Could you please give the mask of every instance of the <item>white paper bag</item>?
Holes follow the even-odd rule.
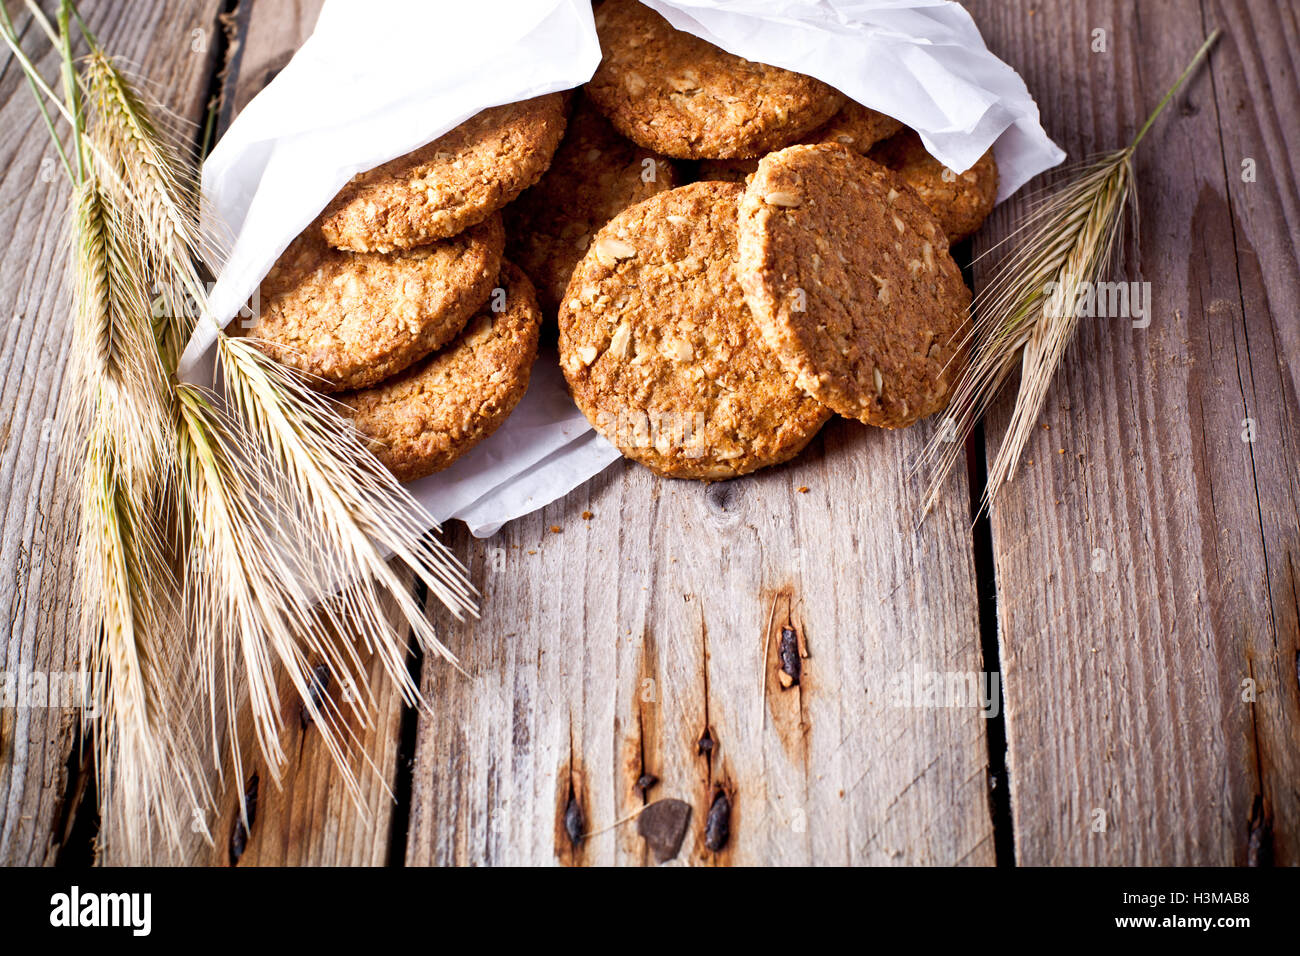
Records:
[[[327,0],[313,34],[275,79],[239,115],[204,164],[202,184],[212,224],[235,239],[211,296],[212,312],[224,324],[241,309],[282,252],[352,176],[428,143],[483,109],[577,86],[590,79],[601,58],[589,0],[473,0],[467,3],[420,0]],[[993,144],[1001,175],[1000,199],[1065,157],[1040,128],[1036,107],[1018,75],[987,51],[969,15],[954,3],[924,0],[643,0],[675,25],[740,56],[819,77],[865,105],[893,116],[919,132],[928,149],[948,166],[963,172]],[[408,486],[438,521],[461,517],[479,537],[568,493],[618,458],[617,450],[593,431],[567,395],[554,352],[542,351],[526,396],[500,429],[450,468]],[[210,384],[216,332],[202,324],[181,359],[182,378]]]

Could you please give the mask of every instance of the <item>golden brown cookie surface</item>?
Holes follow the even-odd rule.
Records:
[[[829,410],[802,393],[764,342],[734,276],[737,202],[743,191],[734,184],[697,183],[655,196],[620,213],[599,233],[572,278],[560,315],[561,365],[576,403],[595,427],[627,456],[663,475],[705,479],[731,478],[797,455],[829,416]]]
[[[951,243],[955,243],[975,232],[994,207],[998,188],[998,169],[991,149],[966,171],[958,175],[930,155],[915,132],[908,130],[879,143],[870,153],[870,157],[897,173],[920,197],[935,214]]]
[[[801,144],[838,143],[865,155],[878,142],[902,129],[902,124],[890,117],[852,101],[846,101],[843,107],[824,125],[800,138]],[[744,183],[758,168],[759,158],[707,159],[699,162],[698,179],[705,180]]]
[[[889,116],[850,100],[822,127],[804,141],[809,142],[832,142],[847,146],[864,154],[876,143],[902,130],[903,124]]]
[[[329,247],[316,222],[287,248],[261,285],[261,316],[246,332],[269,356],[318,380],[314,384],[324,392],[361,388],[390,377],[454,337],[488,296],[500,268],[505,233],[497,214],[455,238],[391,255],[346,252]]]
[[[903,427],[944,407],[964,361],[970,296],[935,218],[915,194],[889,171],[843,146],[828,144],[791,147],[763,158],[740,203],[738,279],[766,339],[803,390],[841,414],[884,427]]]
[[[546,175],[505,209],[508,255],[532,279],[545,315],[555,316],[575,266],[584,255],[595,233],[623,208],[677,185],[675,168],[670,161],[623,138],[584,98],[579,101],[561,144]]]
[[[537,350],[541,316],[531,284],[519,269],[507,263],[502,266],[499,285],[487,303],[452,343],[389,381],[339,398],[350,410],[356,428],[369,439],[369,448],[401,481],[409,481],[443,469],[495,431],[526,393]]]
[[[621,133],[646,148],[677,158],[755,157],[797,140],[829,119],[844,101],[841,94],[811,77],[733,56],[692,35],[679,31],[637,0],[607,0],[595,13],[604,58],[585,91]]]
[[[535,182],[546,169],[565,129],[564,95],[557,93],[482,111],[443,136],[417,150],[354,177],[326,208],[322,221],[323,235],[332,246],[358,252],[380,252],[412,248],[455,235],[487,218]]]

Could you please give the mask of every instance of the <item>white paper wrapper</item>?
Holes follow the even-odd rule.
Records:
[[[275,79],[240,114],[204,164],[203,188],[215,225],[235,238],[210,299],[214,315],[223,325],[240,310],[284,249],[352,176],[433,140],[483,109],[577,86],[589,79],[601,59],[589,0],[474,0],[468,4],[415,0],[327,0],[313,35]],[[993,144],[1001,173],[1000,199],[1065,157],[1039,126],[1037,109],[1018,75],[987,51],[968,13],[952,2],[924,0],[643,0],[677,26],[738,55],[816,76],[856,99],[915,128],[935,157],[962,172]],[[554,353],[542,352],[526,397],[496,433],[447,470],[411,484],[410,489],[438,521],[461,517],[477,536],[491,535],[505,522],[560,498],[618,458],[618,452],[592,430],[566,394]],[[202,324],[182,357],[181,375],[192,382],[211,383],[215,332]]]
[[[993,145],[1000,175],[999,202],[1040,172],[1060,163],[1066,156],[1041,129],[1037,107],[1019,74],[988,51],[968,11],[948,0],[642,0],[680,30],[690,32],[735,55],[815,76],[862,104],[893,117],[917,131],[929,152],[958,173],[967,170]]]

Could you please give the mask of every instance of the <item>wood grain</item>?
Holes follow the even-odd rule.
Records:
[[[188,864],[222,866],[382,866],[388,862],[394,801],[393,784],[397,765],[403,707],[401,696],[384,672],[381,662],[371,657],[368,673],[376,700],[365,725],[349,714],[345,732],[351,741],[349,767],[359,786],[359,796],[352,795],[315,727],[306,720],[301,701],[291,687],[284,687],[280,698],[285,730],[281,742],[290,759],[277,786],[258,755],[248,719],[242,721],[241,745],[249,765],[244,775],[244,796],[250,800],[251,826],[244,828],[240,810],[240,789],[231,778],[221,795],[216,813],[208,823],[214,841],[210,844],[196,838],[188,853]],[[338,707],[349,690],[325,680],[322,693]]]
[[[0,669],[28,682],[32,673],[72,672],[77,668],[73,607],[70,602],[76,512],[61,473],[53,422],[63,387],[63,371],[70,338],[64,229],[68,191],[67,181],[19,67],[6,51],[0,69],[0,325],[0,483],[5,491],[0,513],[0,610],[6,625],[0,639]],[[52,863],[62,834],[55,833],[67,784],[65,767],[77,733],[77,714],[69,709],[0,707],[0,864]],[[202,116],[202,101],[212,69],[212,45],[196,42],[195,29],[210,40],[219,4],[211,0],[178,5],[160,2],[84,3],[81,9],[102,43],[150,76],[175,114],[197,124]],[[22,6],[10,4],[24,47],[49,81],[57,76],[57,58]]]
[[[1020,68],[1039,101],[1047,129],[1075,156],[1126,142],[1216,22],[1228,31],[1211,62],[1150,135],[1137,159],[1143,233],[1125,278],[1151,282],[1152,322],[1143,330],[1122,319],[1085,321],[1057,379],[1019,477],[1004,490],[992,519],[1017,859],[1023,864],[1229,864],[1298,862],[1300,730],[1296,677],[1297,450],[1296,222],[1297,36],[1294,8],[1272,3],[1169,3],[1071,3],[1042,8],[984,2],[970,4],[995,50]],[[990,456],[1009,418],[1006,402],[989,417]],[[985,248],[1006,234],[1014,204],[980,238]],[[1259,181],[1242,183],[1241,159],[1257,158]],[[1108,52],[1090,53],[1094,29],[1107,30]],[[1242,441],[1251,418],[1256,440]]]
[[[286,699],[293,765],[279,790],[260,772],[257,815],[237,864],[385,863],[393,837],[409,863],[652,864],[632,816],[650,801],[676,796],[693,808],[676,864],[995,862],[988,785],[988,728],[972,695],[934,707],[903,692],[937,674],[959,691],[983,668],[967,483],[955,479],[938,514],[916,529],[920,489],[907,470],[932,425],[890,434],[836,420],[796,463],[714,486],[661,480],[622,462],[568,497],[480,542],[456,523],[447,537],[485,593],[482,621],[454,626],[437,607],[429,613],[473,676],[427,660],[406,834],[389,795],[400,763],[401,702],[387,688],[359,742],[378,770],[365,777],[365,813],[352,806],[317,736]],[[1171,108],[1138,158],[1143,230],[1125,277],[1152,282],[1153,321],[1143,330],[1117,319],[1085,322],[1060,372],[1024,466],[990,518],[1016,861],[1020,863],[1300,863],[1300,600],[1300,416],[1297,412],[1300,197],[1296,11],[1268,0],[1063,0],[1059,3],[968,1],[990,47],[1023,73],[1050,133],[1075,156],[1124,143],[1215,23],[1228,31],[1208,69]],[[50,435],[68,341],[61,232],[66,189],[22,79],[8,58],[0,71],[0,372],[0,598],[8,628],[0,644],[0,671],[75,669],[68,602],[74,529]],[[58,852],[75,715],[61,710],[0,708],[0,863],[50,863]],[[98,35],[156,81],[182,115],[198,121],[215,64],[216,2],[85,4]],[[245,0],[236,10],[221,127],[279,71],[312,28],[320,1]],[[196,845],[188,861],[228,866],[237,808],[230,787],[212,824],[216,846]],[[1019,205],[999,209],[974,244],[978,254],[1008,233]],[[994,451],[1011,408],[1005,402],[988,418],[988,452]],[[781,680],[783,644],[800,662],[799,684]],[[1106,30],[1107,52],[1092,53],[1093,30]],[[1242,160],[1255,159],[1256,180],[1242,181]],[[26,48],[42,48],[22,15]]]
[[[921,489],[903,476],[926,431],[889,433],[837,420],[795,463],[736,481],[714,484],[659,479],[639,467],[621,462],[565,499],[511,525],[486,543],[455,536],[485,594],[481,622],[455,627],[434,615],[473,678],[426,662],[424,685],[434,711],[421,719],[413,783],[408,863],[643,863],[647,852],[628,817],[645,804],[636,782],[647,773],[659,778],[647,798],[677,797],[694,807],[679,863],[992,863],[984,721],[975,707],[903,707],[891,688],[898,675],[925,672],[973,674],[981,669],[966,490],[957,486],[934,518],[914,534]],[[791,629],[806,652],[800,684],[783,690],[776,675],[781,629]],[[705,846],[706,820],[721,793],[728,803],[730,839],[718,853]],[[562,824],[570,800],[579,803],[585,839],[574,846]]]
[[[348,725],[356,744],[351,767],[364,791],[359,803],[353,800],[318,733],[299,719],[301,703],[287,690],[282,699],[287,731],[284,748],[293,757],[277,788],[259,759],[251,759],[244,783],[257,776],[258,792],[255,820],[243,835],[243,853],[232,853],[232,834],[239,825],[238,789],[231,779],[222,795],[213,827],[214,845],[194,841],[188,861],[208,865],[383,865],[388,862],[403,701],[376,661],[371,661],[371,681],[376,697],[374,712],[364,727],[354,720]],[[227,123],[279,71],[310,33],[322,0],[305,0],[296,3],[256,2],[242,4],[234,17],[230,59],[223,85],[222,125]],[[256,755],[250,737],[244,736],[244,753]],[[401,617],[393,608],[391,619],[396,627]],[[336,686],[331,689],[336,698],[341,689]]]
[[[310,35],[314,27],[324,0],[249,0],[238,6],[234,19],[236,30],[229,70],[225,78],[222,122],[226,126],[283,68]]]

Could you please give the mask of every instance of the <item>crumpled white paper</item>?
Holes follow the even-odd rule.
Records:
[[[327,0],[313,34],[283,70],[241,112],[204,164],[202,184],[212,224],[235,238],[210,299],[213,315],[224,325],[247,301],[279,255],[353,175],[399,156],[442,135],[482,109],[578,86],[590,78],[601,57],[589,0],[475,0],[469,3],[432,3],[425,0]],[[964,8],[939,0],[642,0],[676,25],[737,55],[812,75],[917,130],[933,155],[962,172],[993,144],[1001,175],[1000,199],[1065,157],[1040,128],[1037,109],[1018,75],[989,52]],[[525,398],[498,431],[450,468],[408,486],[438,522],[459,516],[477,537],[491,535],[506,521],[542,507],[590,479],[619,456],[615,449],[592,430],[565,390],[554,353],[542,351]],[[211,383],[215,331],[202,323],[181,359],[181,377],[203,384]]]
[[[1034,176],[1066,158],[1041,128],[1038,109],[1019,74],[988,51],[972,18],[964,8],[947,0],[641,0],[678,28],[696,35],[733,54],[817,77],[864,105],[895,118],[918,132],[929,153],[958,173],[966,171],[993,145],[999,169],[999,202]]]

